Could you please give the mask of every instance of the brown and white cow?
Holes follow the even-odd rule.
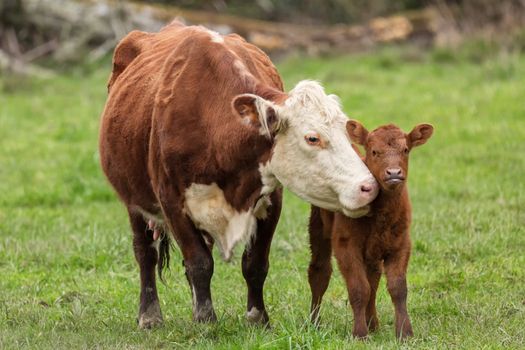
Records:
[[[120,42],[114,53],[113,70],[108,85],[109,95],[102,118],[100,136],[100,151],[103,170],[127,208],[133,232],[134,253],[140,268],[141,285],[139,327],[150,327],[163,322],[156,288],[155,265],[162,266],[168,249],[168,231],[172,234],[182,252],[186,273],[193,295],[193,318],[197,321],[211,321],[216,319],[211,297],[210,282],[213,273],[212,244],[216,242],[223,258],[229,260],[236,243],[247,243],[242,259],[242,269],[248,288],[247,316],[250,321],[266,323],[268,318],[263,299],[263,286],[267,273],[270,244],[281,211],[282,184],[307,201],[321,207],[357,217],[368,213],[368,203],[376,197],[377,183],[351,146],[345,127],[347,120],[335,96],[327,96],[318,82],[302,81],[289,93],[284,93],[281,79],[268,57],[261,51],[237,35],[222,36],[199,26],[186,27],[176,21],[157,33],[132,32]]]

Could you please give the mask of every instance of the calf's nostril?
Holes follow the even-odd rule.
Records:
[[[386,174],[390,176],[394,175],[395,176],[400,176],[401,174],[401,169],[399,168],[387,168],[386,170]]]

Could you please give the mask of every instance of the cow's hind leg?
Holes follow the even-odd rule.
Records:
[[[140,300],[138,322],[140,328],[150,328],[162,324],[163,320],[160,307],[157,291],[156,284],[155,267],[158,261],[158,252],[156,246],[157,242],[153,240],[153,235],[148,229],[148,225],[141,214],[129,210],[130,223],[133,231],[133,245],[135,257],[140,269],[140,275],[141,285]]]
[[[276,190],[271,197],[272,204],[267,210],[267,218],[257,220],[257,230],[256,234],[248,248],[244,252],[242,258],[242,270],[248,289],[247,312],[246,316],[248,321],[253,323],[267,325],[269,324],[269,317],[265,307],[263,295],[263,288],[269,267],[269,262],[268,258],[272,239],[279,218],[281,207],[282,193]]]

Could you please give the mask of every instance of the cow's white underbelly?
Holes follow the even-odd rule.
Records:
[[[238,243],[249,243],[251,237],[255,234],[257,225],[256,216],[260,218],[264,217],[266,213],[266,208],[269,203],[268,198],[262,198],[255,207],[256,215],[253,207],[246,211],[240,212],[234,209],[226,200],[223,192],[216,183],[208,184],[210,185],[194,183],[185,190],[185,212],[191,219],[196,227],[207,232],[212,236],[216,243],[224,260],[229,261],[232,255],[233,250]]]

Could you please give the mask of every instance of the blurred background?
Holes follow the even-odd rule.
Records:
[[[471,55],[483,55],[490,51],[519,51],[525,48],[525,0],[402,0],[398,1],[378,0],[260,0],[252,1],[230,0],[186,0],[176,1],[162,0],[122,1],[100,0],[3,0],[0,4],[0,69],[4,72],[45,75],[51,69],[73,63],[96,61],[110,54],[117,42],[130,30],[156,31],[176,17],[189,24],[203,24],[223,34],[234,32],[240,34],[276,59],[296,53],[311,55],[336,54],[367,50],[381,45],[395,43],[410,43],[422,48],[457,48],[466,41],[477,41],[477,51]]]

